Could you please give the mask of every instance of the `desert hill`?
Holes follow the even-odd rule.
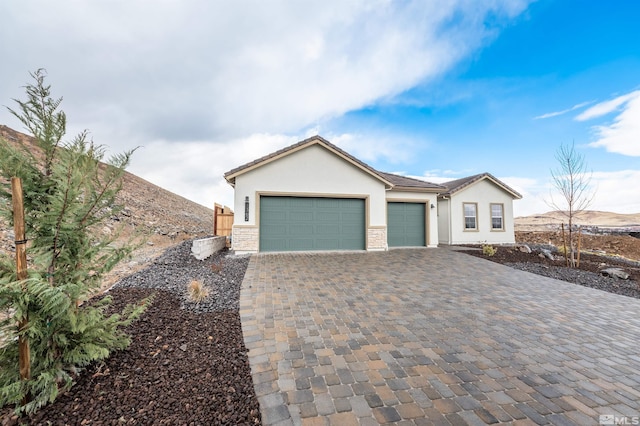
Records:
[[[145,233],[147,243],[134,254],[134,258],[129,263],[119,265],[114,272],[112,280],[120,276],[134,271],[161,253],[167,247],[183,240],[213,234],[213,211],[210,209],[157,186],[137,176],[127,172],[123,180],[123,188],[119,195],[118,201],[125,207],[119,216],[115,217],[103,228],[102,232],[111,233],[120,226],[124,226],[125,235],[136,231]],[[0,137],[14,144],[24,143],[31,147],[38,154],[34,138],[14,130],[4,125],[0,125]],[[5,223],[0,222],[0,252],[14,251],[14,231]]]
[[[576,215],[573,222],[577,225],[608,228],[627,228],[640,227],[640,213],[626,214],[598,211],[591,211],[587,210]],[[563,213],[558,211],[552,211],[546,213],[515,218],[515,226],[517,231],[539,231],[557,228],[560,224],[568,222],[567,216]]]

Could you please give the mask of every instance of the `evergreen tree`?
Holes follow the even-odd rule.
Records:
[[[26,101],[15,100],[18,107],[9,111],[17,117],[35,138],[37,149],[21,143],[17,148],[0,138],[0,213],[8,224],[13,225],[10,177],[21,177],[24,190],[25,223],[29,254],[28,279],[17,281],[15,261],[11,255],[0,255],[0,312],[9,312],[8,316],[0,319],[0,406],[15,405],[18,413],[32,413],[72,386],[75,373],[92,362],[108,357],[111,351],[126,348],[131,340],[122,330],[144,311],[148,300],[126,308],[119,314],[107,314],[110,298],[106,297],[97,302],[84,303],[99,289],[103,276],[135,248],[131,241],[123,245],[116,242],[117,234],[106,236],[99,231],[106,220],[120,211],[115,198],[121,188],[121,180],[133,151],[113,156],[106,164],[102,162],[106,149],[89,140],[86,131],[65,144],[66,116],[59,108],[62,98],[51,98],[50,86],[45,84],[45,70],[39,70],[31,74],[36,83],[26,85]],[[28,337],[31,356],[31,379],[21,381],[18,365],[18,334]],[[25,329],[18,330],[16,324],[27,321]]]

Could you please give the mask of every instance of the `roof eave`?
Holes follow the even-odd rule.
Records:
[[[391,188],[388,189],[396,191],[415,192],[419,192],[434,193],[438,194],[445,188],[433,188],[413,187],[396,185]]]

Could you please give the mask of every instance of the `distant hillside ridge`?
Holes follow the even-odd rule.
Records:
[[[118,202],[124,206],[123,210],[118,216],[114,216],[101,231],[105,233],[110,233],[120,226],[124,226],[125,234],[130,234],[135,231],[142,232],[148,240],[145,254],[141,262],[150,260],[148,258],[155,256],[160,249],[187,239],[213,234],[213,210],[162,188],[126,171],[123,180],[123,187],[118,196]],[[0,138],[16,145],[22,143],[29,147],[37,158],[42,157],[34,138],[25,134],[18,132],[4,125],[0,125]],[[0,251],[14,251],[13,231],[5,224],[0,222]]]
[[[574,222],[577,225],[606,228],[640,228],[640,213],[625,214],[591,210],[586,210],[575,215]],[[567,223],[568,219],[565,213],[558,211],[550,211],[550,212],[515,218],[515,223],[516,229],[523,230],[535,230],[536,227],[542,230],[556,227],[563,223]]]

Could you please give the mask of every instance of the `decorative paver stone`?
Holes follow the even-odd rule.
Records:
[[[640,300],[608,293],[531,274],[447,249],[405,249],[373,253],[265,254],[253,255],[242,285],[240,314],[256,392],[261,408],[263,424],[364,425],[387,423],[414,425],[493,424],[497,423],[570,425],[599,424],[599,415],[640,416],[640,357],[637,350],[640,339]]]

